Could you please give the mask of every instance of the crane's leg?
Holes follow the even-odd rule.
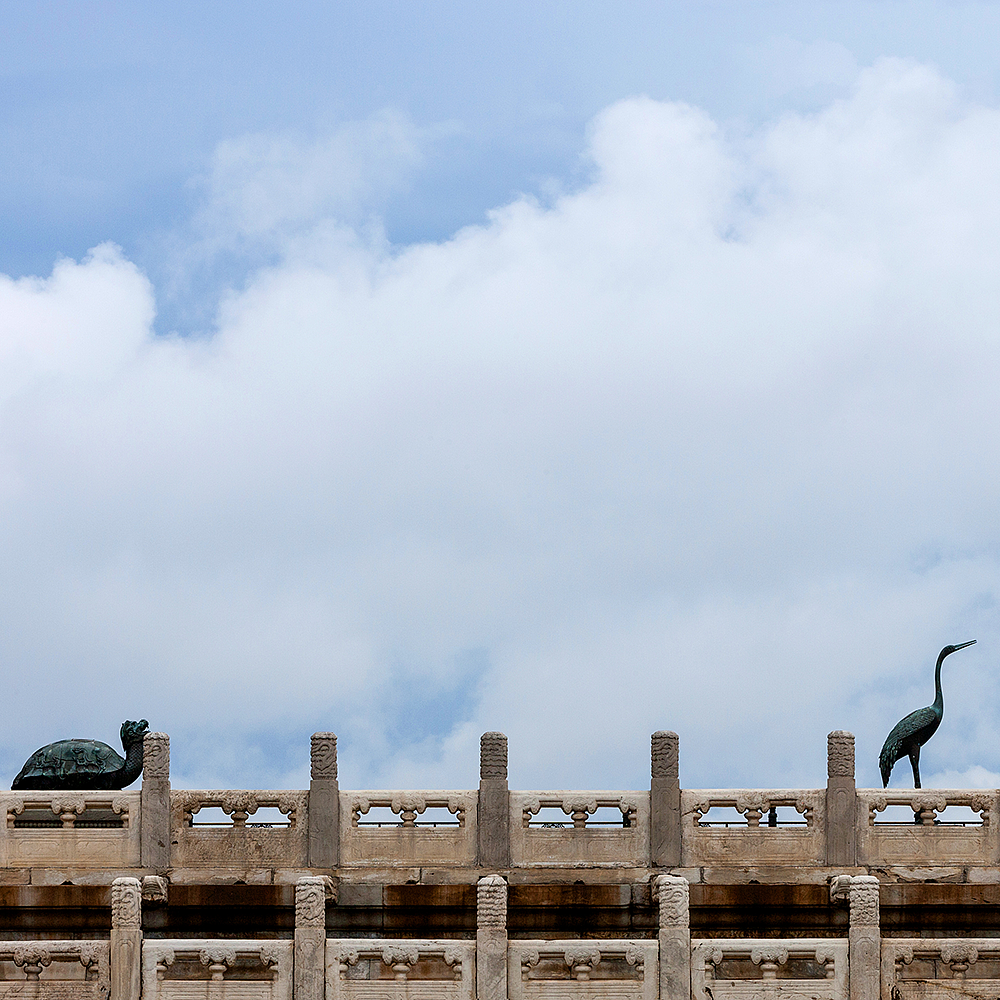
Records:
[[[913,771],[914,787],[919,789],[921,787],[919,771],[919,762],[920,748],[918,745],[910,752],[909,757]]]

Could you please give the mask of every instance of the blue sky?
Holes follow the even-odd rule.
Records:
[[[1000,6],[993,3],[871,3],[507,4],[484,11],[467,4],[173,4],[41,3],[0,8],[0,547],[0,590],[8,615],[0,652],[22,712],[0,738],[0,761],[12,775],[35,745],[72,733],[110,739],[126,716],[171,732],[176,779],[192,785],[301,785],[310,731],[340,732],[345,784],[462,787],[475,782],[478,733],[498,727],[511,733],[512,781],[523,787],[640,787],[648,778],[648,733],[663,727],[680,731],[687,786],[820,784],[828,729],[856,731],[861,781],[875,782],[877,746],[898,717],[931,700],[930,669],[942,644],[979,638],[947,665],[947,718],[923,762],[928,781],[1000,782],[999,713],[989,671],[997,645],[996,435],[1000,205]]]

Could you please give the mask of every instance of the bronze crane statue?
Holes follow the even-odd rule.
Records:
[[[944,659],[956,651],[975,643],[976,639],[956,645],[947,645],[941,651],[938,657],[935,670],[935,699],[933,704],[910,713],[894,726],[887,738],[879,756],[879,764],[884,787],[887,787],[890,775],[895,763],[905,756],[909,757],[911,763],[915,788],[920,788],[919,763],[920,749],[937,730],[943,717],[944,706],[941,682],[941,670]]]

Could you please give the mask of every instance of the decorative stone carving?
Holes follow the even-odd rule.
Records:
[[[411,968],[418,960],[420,954],[416,946],[400,945],[386,946],[382,952],[382,960],[384,964],[392,968],[395,974],[395,979],[401,982],[405,981]]]
[[[50,806],[52,812],[60,816],[64,827],[73,827],[77,816],[82,815],[86,808],[86,800],[83,794],[66,795],[64,794],[52,797]]]
[[[597,802],[595,798],[586,798],[579,796],[571,796],[563,799],[561,806],[563,812],[571,816],[574,828],[585,828],[588,816],[597,811]]]
[[[7,806],[6,824],[8,828],[13,828],[15,823],[15,817],[23,813],[25,806],[24,799],[20,797],[9,799]]]
[[[477,887],[477,926],[481,929],[488,929],[505,930],[507,914],[507,893],[508,889],[506,881],[500,875],[489,875],[478,880]]]
[[[266,967],[278,966],[280,957],[276,946],[272,943],[262,944],[259,952],[261,964]]]
[[[636,968],[642,975],[645,965],[645,956],[643,950],[634,944],[629,944],[625,953],[625,958],[628,964]]]
[[[325,927],[326,913],[326,900],[327,880],[322,877],[306,877],[297,880],[295,890],[295,927]]]
[[[689,927],[689,900],[690,890],[688,881],[681,876],[669,875],[658,875],[654,880],[653,887],[654,895],[659,907],[659,925],[661,929],[673,927],[684,928]]]
[[[540,810],[541,806],[539,797],[536,796],[531,799],[525,800],[522,809],[522,827],[527,828],[529,827],[532,816],[537,814]]]
[[[832,949],[825,947],[817,947],[815,954],[815,960],[817,964],[824,967],[825,974],[826,978],[831,979],[835,978],[836,970],[836,956]]]
[[[141,897],[143,902],[148,903],[166,903],[168,896],[168,889],[169,885],[168,881],[165,877],[148,875],[142,878],[141,885]]]
[[[966,943],[944,944],[941,949],[941,959],[951,967],[954,979],[964,979],[967,968],[978,961],[978,950],[974,945]]]
[[[540,955],[537,949],[522,951],[521,958],[521,970],[522,980],[527,980],[530,975],[530,970],[538,964],[540,960]]]
[[[766,980],[777,978],[777,969],[779,965],[783,965],[788,961],[788,948],[772,946],[758,946],[751,950],[750,957],[753,964],[761,966],[762,978]]]
[[[244,790],[227,790],[221,794],[221,809],[228,815],[232,816],[234,827],[244,827],[248,817],[256,812],[259,807],[257,796],[253,792]]]
[[[416,815],[423,813],[427,807],[425,797],[414,793],[400,793],[393,795],[391,802],[391,810],[400,815],[404,827],[410,827],[415,826]]]
[[[679,735],[671,731],[659,731],[652,734],[651,741],[651,774],[653,778],[659,778],[671,780],[679,780]]]
[[[990,797],[983,794],[974,794],[969,801],[970,808],[974,811],[980,813],[983,827],[988,827],[990,820],[990,809],[991,801]]]
[[[311,741],[311,778],[315,780],[338,780],[337,737],[334,733],[326,732],[320,732],[312,734]]]
[[[764,792],[752,790],[738,792],[735,798],[735,809],[746,816],[748,826],[753,827],[759,826],[761,817],[770,807],[770,800]]]
[[[894,951],[894,972],[897,979],[903,965],[912,963],[914,955],[912,947],[908,946],[900,946],[896,945]]]
[[[855,774],[855,738],[852,733],[845,731],[833,731],[828,736],[828,777],[840,777],[853,778]]]
[[[444,949],[443,958],[445,963],[453,967],[453,972],[455,979],[460,981],[463,976],[464,952],[459,946],[451,946]]]
[[[156,732],[148,732],[144,735],[143,744],[143,779],[156,779],[169,780],[169,737],[166,733]]]
[[[167,968],[175,963],[175,952],[171,948],[157,945],[154,956],[156,980],[161,981],[164,979]]]
[[[564,954],[565,965],[569,966],[575,979],[579,981],[586,981],[590,979],[590,974],[595,966],[599,964],[601,959],[601,952],[595,945],[576,945],[565,949]]]
[[[47,967],[51,964],[52,958],[48,950],[36,944],[26,944],[15,947],[13,951],[13,961],[16,966],[24,969],[26,979],[30,981],[37,981],[43,968]]]
[[[211,979],[215,981],[223,980],[227,967],[236,964],[236,949],[219,946],[215,946],[200,950],[199,957],[201,964],[207,966],[211,974]]]
[[[289,827],[293,829],[296,825],[299,817],[304,811],[305,807],[305,796],[299,793],[291,792],[284,792],[278,795],[277,803],[277,807],[280,812],[289,817]]]
[[[500,732],[487,732],[482,735],[480,756],[481,766],[481,780],[488,780],[492,779],[507,780],[508,776],[508,743],[506,735]]]
[[[114,879],[112,883],[112,927],[118,929],[141,929],[141,885],[139,879],[128,877]]]
[[[879,926],[879,880],[873,876],[854,876],[851,881],[850,892],[850,922],[852,926]]]

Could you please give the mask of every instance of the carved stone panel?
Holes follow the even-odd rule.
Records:
[[[327,939],[326,1000],[458,1000],[475,1000],[475,946],[471,943],[451,940],[401,939]]]
[[[566,791],[544,791],[540,792],[511,792],[510,799],[511,861],[514,866],[561,866],[635,867],[649,865],[649,792],[617,791],[578,792]],[[532,825],[532,818],[543,808],[558,808],[574,825],[554,828]],[[612,810],[622,819],[622,827],[589,825],[590,816],[600,808]]]
[[[293,945],[290,941],[273,941],[190,939],[145,940],[142,950],[142,1000],[194,1000],[198,998],[217,998],[221,1000],[292,1000]]]
[[[603,940],[511,941],[508,953],[508,993],[510,1000],[547,1000],[551,998],[609,1000],[656,1000],[658,993],[658,944],[654,941]]]

